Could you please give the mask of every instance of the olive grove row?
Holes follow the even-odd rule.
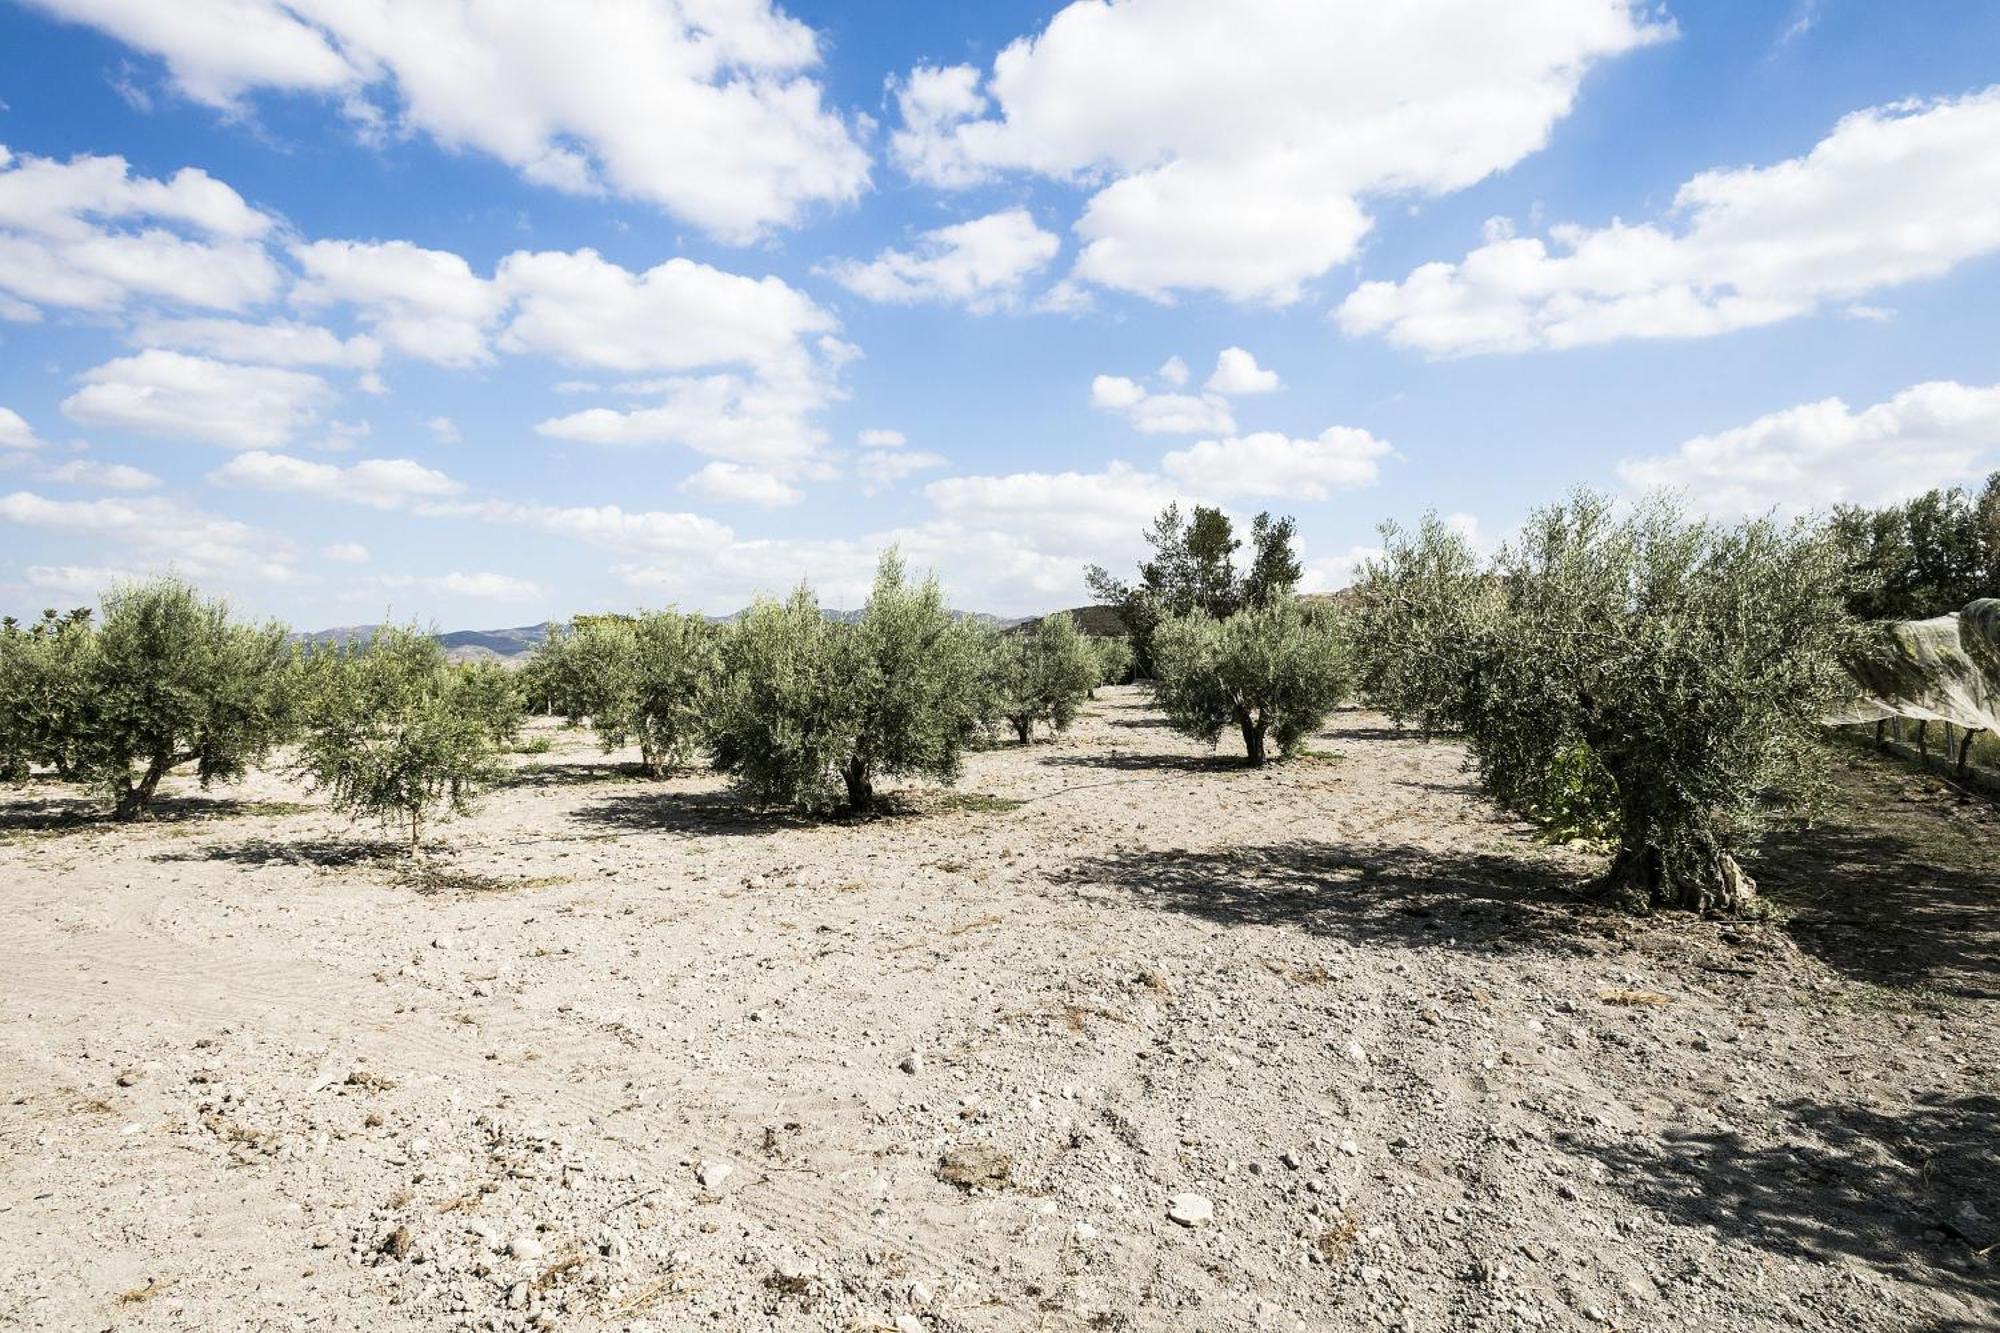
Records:
[[[1065,730],[1090,691],[1131,671],[1125,642],[1085,638],[1067,615],[1048,616],[1024,633],[1004,633],[952,615],[934,581],[911,585],[895,552],[885,556],[868,608],[851,624],[826,617],[807,588],[783,602],[761,602],[732,626],[670,611],[631,617],[591,617],[553,635],[524,671],[448,662],[436,639],[413,628],[387,626],[360,643],[297,645],[278,623],[248,624],[175,578],[123,587],[106,595],[100,620],[86,610],[0,626],[0,777],[23,780],[36,768],[106,790],[120,819],[144,815],[171,771],[192,764],[201,784],[234,779],[282,748],[286,765],[346,813],[400,823],[416,847],[426,824],[504,776],[497,755],[517,737],[529,701],[593,727],[607,750],[636,743],[646,773],[658,777],[700,755],[738,780],[748,799],[812,812],[873,806],[878,777],[913,775],[955,781],[965,748],[1003,726],[1026,744],[1037,727]]]
[[[1873,640],[1863,617],[1891,595],[1912,606],[2000,579],[2000,505],[1951,499],[1785,524],[1766,518],[1728,526],[1689,517],[1671,497],[1623,504],[1586,492],[1533,514],[1510,543],[1489,555],[1435,517],[1408,533],[1391,525],[1356,586],[1330,597],[1301,597],[1291,520],[1257,516],[1245,545],[1220,510],[1168,508],[1146,535],[1153,551],[1130,584],[1094,567],[1087,577],[1129,636],[1090,638],[1064,613],[1006,631],[951,613],[935,580],[913,583],[890,551],[863,612],[850,620],[825,615],[809,589],[756,605],[732,625],[678,612],[580,618],[552,635],[523,671],[450,663],[432,636],[392,627],[359,644],[295,646],[281,625],[244,623],[173,578],[111,592],[101,608],[0,626],[0,776],[22,779],[34,768],[106,789],[122,818],[145,813],[167,773],[191,764],[202,783],[236,777],[274,752],[341,811],[400,824],[417,847],[426,824],[496,781],[527,706],[591,725],[607,750],[633,744],[653,777],[704,758],[754,802],[813,812],[871,809],[882,778],[956,780],[969,747],[1067,728],[1096,684],[1138,676],[1175,729],[1212,743],[1234,735],[1251,765],[1294,753],[1355,695],[1409,726],[1459,735],[1492,794],[1560,838],[1600,840],[1614,852],[1603,888],[1637,905],[1737,911],[1755,896],[1740,862],[1766,828],[1824,792],[1825,719],[1856,692],[1853,671]]]

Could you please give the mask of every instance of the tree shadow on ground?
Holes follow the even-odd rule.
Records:
[[[650,777],[639,762],[529,763],[513,770],[501,785],[511,788],[561,787],[602,783],[666,781],[681,774],[671,773],[657,779]]]
[[[1314,734],[1313,740],[1381,741],[1421,743],[1423,738],[1419,732],[1387,726],[1354,723],[1352,724],[1327,726]]]
[[[1958,998],[2000,999],[2000,870],[1991,850],[2000,840],[2000,821],[1982,820],[1970,826],[1954,821],[1955,804],[1925,791],[1902,791],[1895,776],[1866,758],[1836,768],[1837,818],[1814,826],[1785,829],[1768,838],[1748,864],[1763,893],[1786,913],[1784,927],[1800,948],[1855,980],[1882,986],[1927,989]]]
[[[1469,780],[1454,782],[1441,782],[1425,780],[1407,780],[1400,785],[1416,789],[1441,794],[1468,796],[1484,796],[1484,789],[1477,781]]]
[[[1243,757],[1224,754],[1191,755],[1171,753],[1116,751],[1107,753],[1093,752],[1060,752],[1043,756],[1039,762],[1051,766],[1128,772],[1149,771],[1172,772],[1254,772]]]
[[[1789,1259],[1850,1259],[1964,1302],[1976,1311],[1968,1323],[1948,1313],[1934,1329],[2000,1327],[2000,1161],[1992,1151],[2000,1097],[1937,1095],[1897,1110],[1800,1100],[1758,1112],[1748,1136],[1734,1129],[1620,1137],[1609,1143],[1568,1146],[1605,1164],[1610,1185],[1681,1226],[1714,1227],[1726,1237]]]
[[[308,866],[329,869],[399,863],[406,859],[406,844],[401,841],[355,837],[327,837],[302,839],[253,838],[239,842],[174,849],[157,853],[150,859],[160,862],[230,862],[255,867],[274,865]]]
[[[113,819],[113,803],[103,797],[66,795],[0,805],[0,834],[56,834],[178,824],[254,816],[271,817],[307,813],[318,807],[287,801],[263,801],[193,795],[157,796],[145,814],[132,822]]]
[[[1170,725],[1165,718],[1157,715],[1145,715],[1134,718],[1108,718],[1109,725],[1122,728],[1143,728],[1168,729]]]
[[[788,810],[748,805],[740,794],[732,790],[692,792],[642,789],[615,793],[571,813],[572,820],[620,832],[666,832],[694,836],[757,836],[790,829],[802,829],[844,822],[901,817],[893,804],[879,814],[862,816],[843,811],[817,818]]]
[[[1184,912],[1221,925],[1289,926],[1316,934],[1412,947],[1556,948],[1593,953],[1602,951],[1591,939],[1617,935],[1630,926],[1627,919],[1582,897],[1574,871],[1522,857],[1472,852],[1441,852],[1401,845],[1361,846],[1298,840],[1273,845],[1203,852],[1151,851],[1073,861],[1057,878],[1077,886],[1119,888],[1156,909]]]

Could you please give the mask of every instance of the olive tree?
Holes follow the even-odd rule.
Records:
[[[90,608],[79,608],[63,615],[50,608],[35,624],[24,628],[12,616],[0,621],[0,781],[25,781],[33,764],[45,765],[66,782],[80,777],[82,750],[89,734],[92,705],[92,664],[97,646]]]
[[[301,697],[303,735],[296,763],[296,772],[327,796],[333,808],[355,819],[374,817],[384,826],[406,827],[411,853],[419,852],[426,823],[445,814],[465,814],[476,795],[505,775],[495,753],[519,721],[519,697],[510,682],[494,679],[493,668],[455,669],[434,637],[410,627],[384,626],[366,644],[322,650],[306,662]]]
[[[873,782],[878,775],[921,775],[950,784],[960,776],[963,750],[984,721],[979,688],[980,661],[978,631],[973,624],[954,618],[934,577],[914,585],[906,581],[903,558],[893,549],[882,556],[867,606],[853,627],[851,656],[859,698],[854,744],[842,773],[850,805],[865,810],[873,804]]]
[[[1333,611],[1288,600],[1246,608],[1221,621],[1199,612],[1163,621],[1156,631],[1154,697],[1175,729],[1213,745],[1225,729],[1233,727],[1240,733],[1250,766],[1264,766],[1271,742],[1283,756],[1291,753],[1349,693],[1352,672]]]
[[[470,662],[452,665],[451,670],[459,678],[454,688],[464,708],[479,721],[497,750],[510,747],[518,740],[526,708],[525,694],[515,672],[494,662]]]
[[[848,761],[861,710],[852,635],[848,628],[828,620],[810,589],[802,585],[783,603],[760,598],[723,639],[723,672],[709,704],[708,736],[714,768],[734,776],[745,794],[759,803],[790,806],[810,812],[825,812],[839,803],[839,775]]]
[[[1381,526],[1384,556],[1364,566],[1349,617],[1349,633],[1359,689],[1366,698],[1400,724],[1415,723],[1426,732],[1458,726],[1455,712],[1464,692],[1462,649],[1498,611],[1500,587],[1464,533],[1431,513],[1413,534],[1390,522]]]
[[[631,622],[621,617],[578,617],[568,628],[552,625],[545,641],[534,650],[527,670],[532,673],[526,683],[547,705],[551,713],[562,716],[572,727],[602,717],[626,714],[632,693],[631,671],[636,652]]]
[[[1459,579],[1426,576],[1424,570],[1464,571],[1458,552],[1440,549],[1437,528],[1390,548],[1364,575],[1362,633],[1395,634],[1398,627],[1431,626],[1408,640],[1375,642],[1366,656],[1435,653],[1440,669],[1415,691],[1427,717],[1463,730],[1486,785],[1504,802],[1542,818],[1559,809],[1595,818],[1618,842],[1603,889],[1638,906],[1734,911],[1753,901],[1756,888],[1737,860],[1779,813],[1811,797],[1823,768],[1821,717],[1852,688],[1842,665],[1856,630],[1843,605],[1846,583],[1839,547],[1821,527],[1759,519],[1728,528],[1688,518],[1674,499],[1655,496],[1621,513],[1608,498],[1585,492],[1535,514],[1490,566]]]
[[[85,673],[89,702],[87,726],[78,749],[78,770],[115,794],[117,817],[128,820],[146,813],[162,779],[177,766],[195,762],[201,785],[238,778],[287,736],[290,722],[294,656],[284,627],[274,622],[252,624],[234,620],[224,601],[203,599],[191,585],[172,577],[122,587],[105,596],[100,630]]]
[[[1092,639],[1091,644],[1098,668],[1097,685],[1125,684],[1131,679],[1134,665],[1134,653],[1128,638],[1116,634]]]
[[[1295,520],[1259,513],[1251,524],[1249,566],[1239,570],[1235,555],[1244,546],[1228,516],[1219,509],[1198,505],[1185,515],[1177,504],[1168,504],[1144,535],[1152,556],[1139,564],[1137,581],[1128,584],[1097,565],[1086,567],[1085,579],[1094,596],[1116,608],[1124,622],[1140,674],[1152,673],[1152,633],[1161,620],[1200,611],[1221,619],[1246,606],[1267,604],[1289,595],[1303,573],[1295,549]]]
[[[977,631],[952,617],[934,580],[913,586],[905,580],[902,560],[893,550],[883,557],[867,607],[852,626],[829,621],[810,590],[801,586],[785,604],[763,601],[754,606],[724,641],[722,676],[714,692],[709,733],[716,768],[734,774],[753,799],[814,812],[830,811],[844,797],[849,807],[863,812],[875,806],[874,784],[882,775],[921,774],[948,782],[957,779],[963,748],[980,724]]]
[[[1102,675],[1095,650],[1066,611],[1040,618],[1031,628],[999,636],[989,662],[990,679],[988,686],[994,713],[1008,721],[1023,745],[1030,742],[1035,724],[1040,722],[1059,732],[1068,729],[1079,707]]]
[[[698,747],[705,718],[706,696],[720,668],[719,632],[701,616],[667,611],[644,614],[632,620],[601,618],[580,624],[553,655],[565,716],[573,723],[588,715],[605,751],[636,742],[646,776],[657,778],[688,761]]]

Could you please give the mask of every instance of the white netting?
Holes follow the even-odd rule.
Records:
[[[1878,627],[1877,641],[1850,668],[1861,690],[1860,696],[1827,720],[1836,723],[1863,723],[1891,717],[1947,722],[1966,729],[2000,731],[2000,598],[1974,601],[1962,611],[1925,620],[1886,623]]]

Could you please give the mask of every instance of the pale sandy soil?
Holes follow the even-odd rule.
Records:
[[[274,776],[172,804],[147,827],[73,822],[81,797],[44,784],[0,803],[0,1327],[34,1329],[1461,1329],[1964,1330],[2000,1328],[1995,858],[2000,822],[1863,760],[1842,762],[1849,812],[1830,827],[1785,837],[1753,868],[1786,909],[1768,923],[1628,922],[1568,897],[1595,861],[1538,844],[1469,786],[1457,747],[1394,736],[1372,714],[1341,713],[1310,758],[1260,773],[1237,769],[1161,729],[1135,690],[1112,690],[1068,738],[971,756],[962,798],[922,790],[889,818],[816,824],[744,813],[710,776],[636,782],[569,732],[515,784],[440,833],[439,883],[417,884],[359,833]],[[1181,1193],[1213,1204],[1203,1226],[1168,1219]]]

